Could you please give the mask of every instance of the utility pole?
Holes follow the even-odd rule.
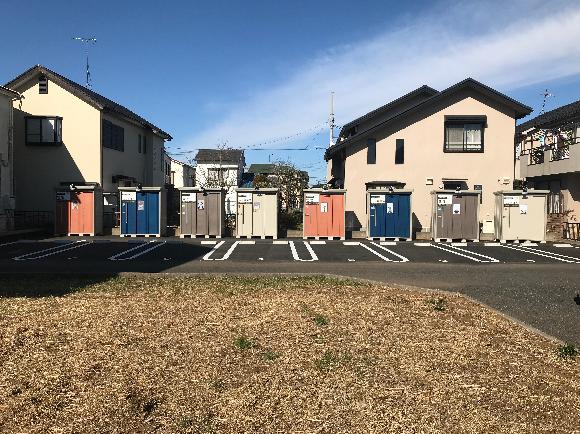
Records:
[[[334,92],[331,92],[330,99],[330,105],[329,126],[329,147],[330,147],[334,145],[334,129],[335,125],[334,108]]]
[[[86,87],[91,88],[91,77],[89,65],[89,46],[94,45],[97,41],[97,39],[93,37],[74,37],[72,39],[83,43],[85,48],[86,62]]]

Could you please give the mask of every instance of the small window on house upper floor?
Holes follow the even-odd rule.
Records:
[[[404,164],[404,139],[396,139],[395,160],[395,164]]]
[[[103,147],[119,151],[124,153],[124,128],[114,124],[107,120],[105,118],[102,122],[102,145]]]
[[[138,134],[138,153],[141,153],[142,151],[142,138],[141,134]]]
[[[48,80],[46,76],[42,75],[39,78],[39,85],[38,90],[39,88],[39,94],[48,94]]]
[[[376,164],[376,139],[372,138],[368,138],[370,139],[367,139],[367,164]]]
[[[27,145],[58,145],[62,144],[62,117],[34,116],[29,116],[25,118],[25,139]]]
[[[142,149],[143,154],[146,154],[147,152],[147,139],[145,135],[143,136]]]
[[[444,152],[484,152],[484,129],[486,122],[484,117],[446,117],[445,122]]]

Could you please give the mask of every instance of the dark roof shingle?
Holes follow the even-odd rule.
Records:
[[[243,159],[244,151],[237,149],[199,149],[195,157],[196,163],[206,163],[219,162],[224,163],[237,164]]]
[[[51,80],[79,98],[103,111],[114,113],[134,121],[150,129],[156,134],[167,140],[173,139],[169,134],[154,125],[127,108],[65,77],[41,65],[36,65],[9,82],[5,86],[11,89],[17,87],[27,81],[35,75],[44,75]]]
[[[521,124],[516,127],[516,132],[521,133],[532,128],[545,128],[553,127],[565,122],[573,120],[580,117],[580,100],[574,102],[544,113]]]

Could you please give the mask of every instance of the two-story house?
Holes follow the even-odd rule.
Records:
[[[200,149],[195,156],[196,165],[195,170],[195,185],[204,188],[222,188],[226,190],[226,214],[235,214],[237,205],[236,192],[236,188],[241,185],[245,164],[244,150],[234,149]]]
[[[577,222],[580,215],[580,100],[542,114],[517,126],[516,143],[517,160],[519,176],[526,181],[529,187],[549,190],[548,203],[548,212],[557,221],[559,215],[565,222]]]
[[[20,98],[18,93],[7,88],[0,86],[0,232],[11,229],[13,225],[12,216],[11,212],[15,209],[15,202],[13,188],[13,101]]]
[[[513,138],[515,133],[516,120],[528,115],[532,109],[499,92],[472,79],[468,78],[442,91],[423,86],[343,126],[336,143],[325,151],[328,181],[336,186],[346,188],[347,230],[366,230],[367,212],[366,189],[379,187],[403,187],[413,190],[413,232],[430,232],[432,205],[431,192],[440,188],[481,190],[480,222],[493,231],[494,208],[493,192],[503,189],[511,189],[514,176]]]
[[[195,168],[188,164],[170,157],[169,156],[170,164],[170,184],[177,188],[182,187],[190,187],[194,186],[195,182]]]
[[[17,209],[53,211],[54,207],[54,189],[65,183],[99,183],[103,188],[107,204],[113,205],[119,187],[140,184],[144,186],[164,186],[164,142],[171,139],[170,135],[125,107],[41,65],[36,65],[8,83],[7,87],[20,93],[23,97],[18,108],[14,110],[15,193],[17,197]]]

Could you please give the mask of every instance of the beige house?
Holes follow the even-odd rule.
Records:
[[[542,114],[517,126],[516,145],[516,167],[519,177],[526,181],[529,187],[549,190],[548,201],[548,213],[554,223],[571,222],[578,222],[580,218],[580,100]]]
[[[329,182],[346,190],[347,230],[366,230],[367,214],[366,190],[370,188],[402,187],[413,190],[412,208],[413,232],[431,232],[432,199],[430,192],[441,188],[478,190],[482,192],[479,218],[484,227],[484,232],[493,232],[494,210],[494,191],[511,188],[514,177],[514,149],[513,142],[516,120],[528,115],[532,109],[470,78],[469,78],[440,92],[425,85],[343,126],[336,144],[326,149],[325,158],[328,162],[327,175]]]
[[[7,88],[0,86],[0,232],[11,229],[13,225],[12,212],[15,207],[15,201],[13,187],[13,156],[14,152],[13,145],[13,101],[19,98],[19,94]]]
[[[175,188],[186,187],[193,187],[195,182],[195,168],[188,164],[174,159],[169,156],[170,164],[170,180],[169,184],[173,185]]]
[[[103,186],[106,204],[114,206],[118,187],[141,184],[145,186],[163,186],[165,182],[164,167],[164,142],[171,139],[170,135],[125,107],[38,64],[5,85],[23,95],[20,107],[14,110],[14,137],[15,157],[14,172],[17,209],[53,211],[54,207],[54,189],[63,183],[97,183]]]

